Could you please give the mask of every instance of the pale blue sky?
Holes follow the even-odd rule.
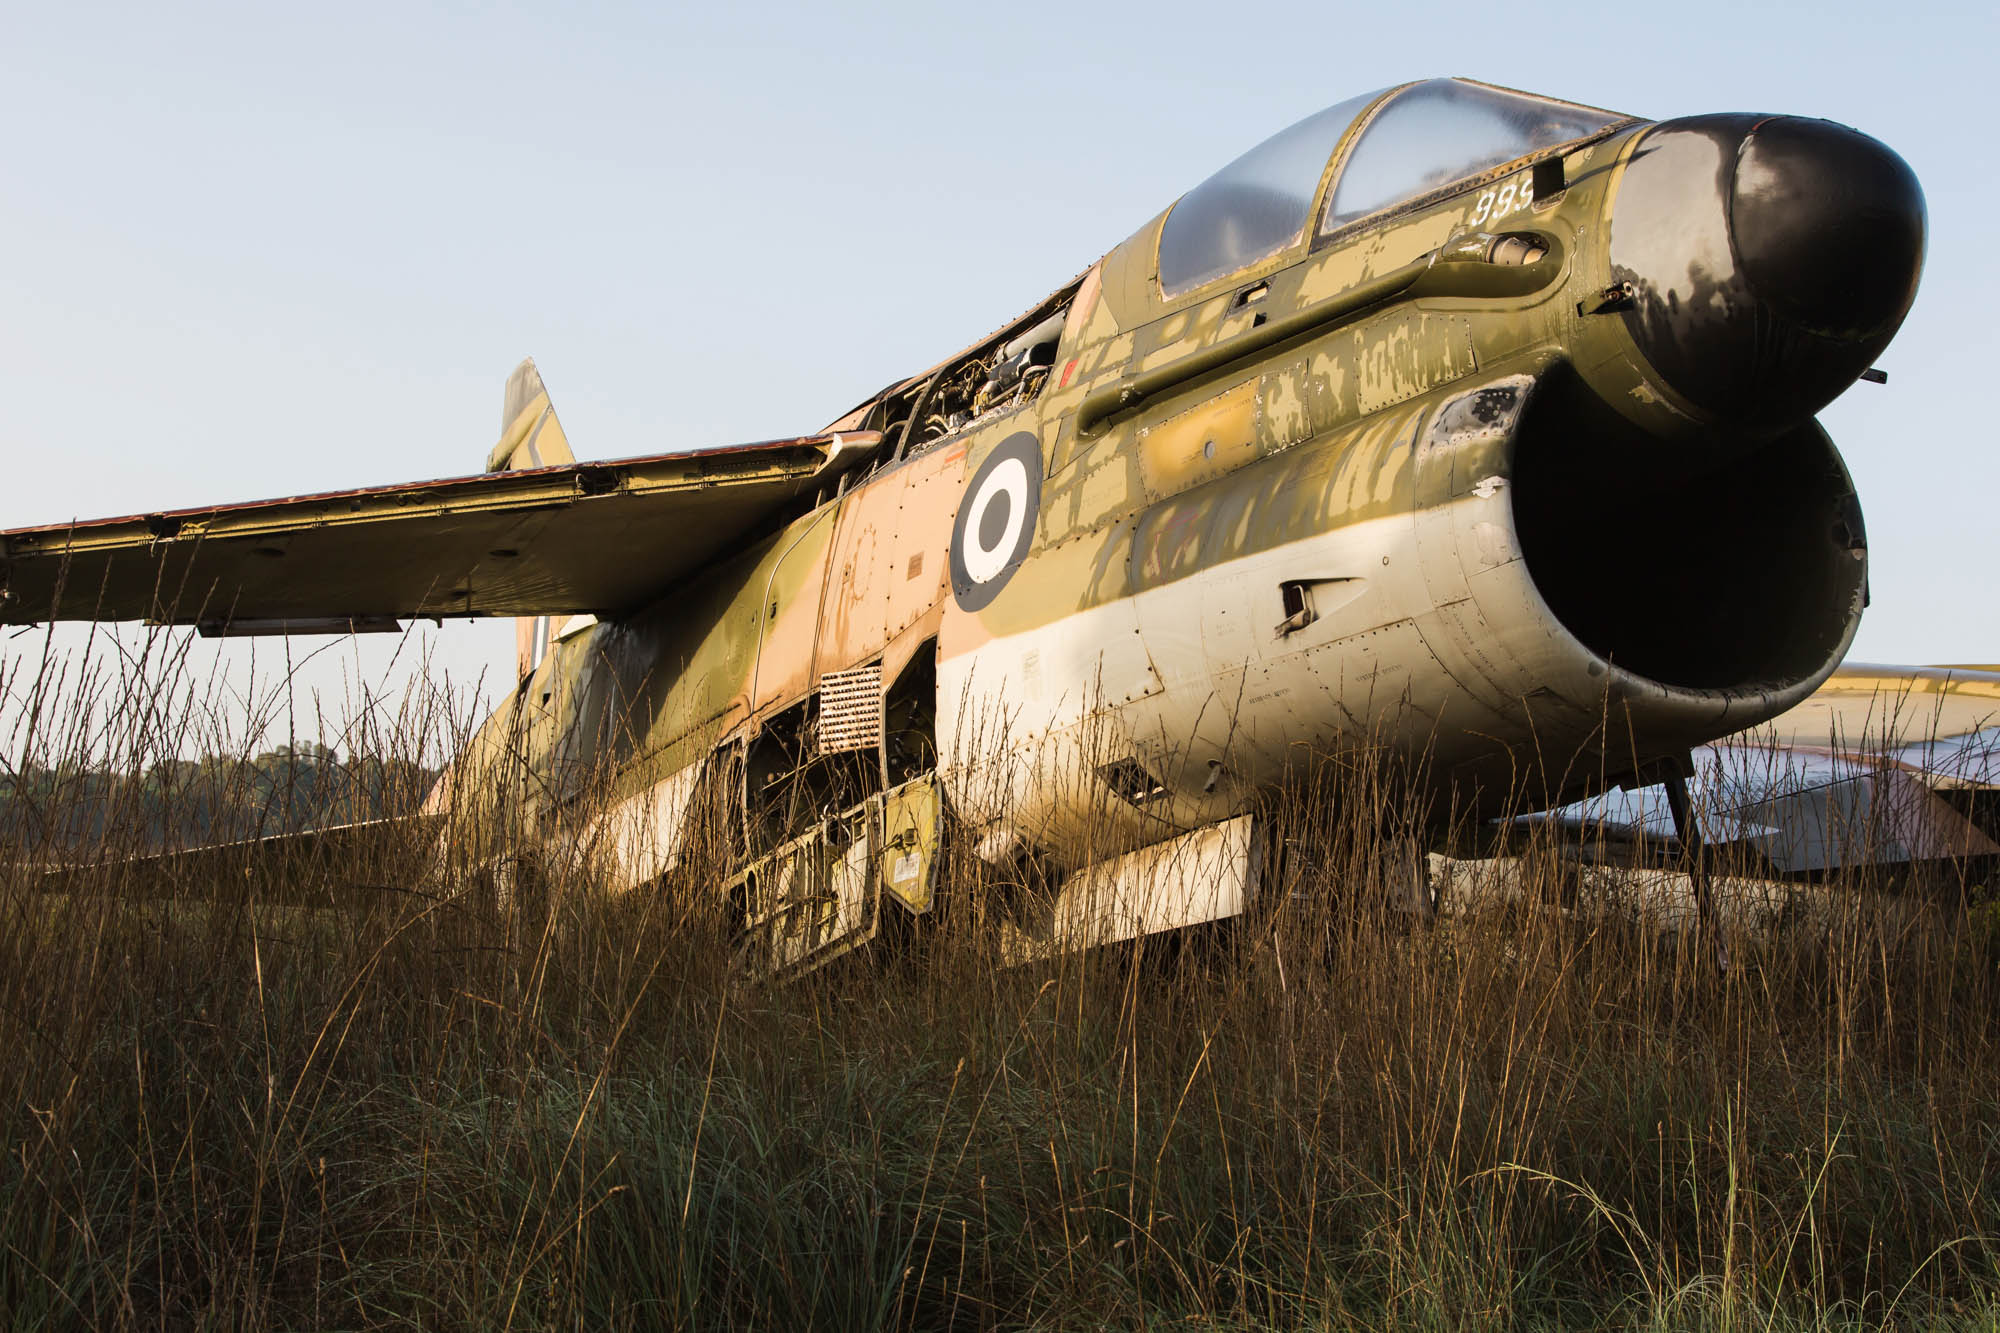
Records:
[[[1932,245],[1917,308],[1882,361],[1890,384],[1858,387],[1824,415],[1860,485],[1872,543],[1874,597],[1856,655],[1898,661],[2000,660],[1991,527],[2000,468],[1984,395],[1994,384],[2000,269],[1993,153],[2000,26],[1990,6],[1912,5],[1007,5],[890,8],[403,5],[275,6],[7,4],[0,12],[0,527],[477,471],[497,432],[503,376],[523,354],[536,356],[579,453],[606,457],[802,433],[1009,318],[1084,267],[1207,172],[1290,121],[1356,92],[1406,78],[1456,73],[1655,117],[1741,109],[1827,116],[1877,135],[1911,161],[1929,197]],[[460,677],[507,664],[510,628],[456,625],[434,634],[437,657]],[[392,644],[329,653],[304,679],[337,688],[336,659],[379,674]]]

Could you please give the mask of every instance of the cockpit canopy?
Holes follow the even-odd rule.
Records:
[[[1161,226],[1158,275],[1164,295],[1176,296],[1275,254],[1301,239],[1331,161],[1338,171],[1318,228],[1322,237],[1524,157],[1593,136],[1631,119],[1621,115],[1455,79],[1437,79],[1371,92],[1310,116],[1255,147],[1184,195]]]

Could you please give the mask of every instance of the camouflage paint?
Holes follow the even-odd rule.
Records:
[[[1312,221],[1289,247],[1189,292],[1163,297],[1156,274],[1162,214],[1016,322],[861,404],[829,427],[835,434],[782,510],[761,509],[700,567],[675,565],[650,607],[593,607],[600,620],[556,642],[475,742],[459,772],[531,826],[546,825],[582,787],[565,773],[608,772],[615,804],[608,821],[629,884],[671,867],[704,772],[810,698],[824,674],[879,660],[890,683],[935,646],[942,787],[990,853],[1100,828],[1132,847],[1240,816],[1298,746],[1366,738],[1432,754],[1437,782],[1476,782],[1588,762],[1641,764],[1779,712],[1810,693],[1840,656],[1786,679],[1715,689],[1666,686],[1605,662],[1570,633],[1544,602],[1523,558],[1511,495],[1523,416],[1557,379],[1580,382],[1645,438],[1662,468],[1717,444],[1716,419],[1664,378],[1641,351],[1609,253],[1620,183],[1651,127],[1625,120],[1588,139],[1531,153],[1320,236]],[[1054,314],[1063,317],[1053,362],[1038,393],[920,443],[916,415],[962,367]],[[992,486],[991,528],[1005,530],[1021,495],[1033,498],[1032,540],[975,600],[955,597],[947,580],[954,520],[972,485]],[[538,376],[513,388],[494,466],[563,437]],[[689,526],[744,486],[777,484],[747,458],[744,482],[721,477],[654,521]],[[988,466],[1023,433],[1040,448],[1039,476],[999,478]],[[1309,218],[1318,219],[1367,115],[1330,155]],[[1106,767],[1156,783],[1137,798],[1115,788]],[[1524,202],[1497,222],[1486,217],[1496,189]],[[1832,608],[1851,639],[1859,602]]]

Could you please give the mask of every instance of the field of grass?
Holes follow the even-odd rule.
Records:
[[[988,871],[960,861],[942,888],[958,909],[798,982],[771,986],[736,976],[698,870],[654,891],[607,896],[583,860],[504,900],[436,872],[433,828],[392,832],[325,869],[369,891],[267,901],[221,870],[177,898],[134,897],[115,840],[61,856],[95,864],[50,889],[36,823],[16,823],[0,853],[0,1322],[11,1328],[515,1328],[1976,1328],[2000,1324],[2000,944],[1979,894],[1892,898],[1853,892],[1785,930],[1734,941],[1735,967],[1719,974],[1701,940],[1664,937],[1619,915],[1498,900],[1421,925],[1380,909],[1372,828],[1317,783],[1281,807],[1290,851],[1264,914],[1231,930],[1009,969],[994,964]]]

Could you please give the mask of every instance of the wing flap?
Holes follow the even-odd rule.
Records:
[[[218,627],[231,623],[377,622],[392,617],[617,615],[641,606],[674,580],[723,554],[787,505],[870,455],[881,436],[856,432],[664,455],[585,463],[0,532],[0,624],[24,624],[52,620],[137,620]]]

